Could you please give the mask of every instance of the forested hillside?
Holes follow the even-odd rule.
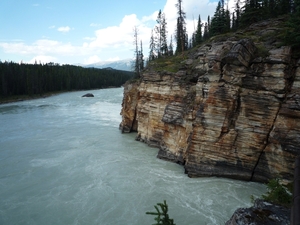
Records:
[[[40,95],[52,92],[78,90],[83,90],[103,88],[114,86],[120,86],[133,76],[132,72],[109,69],[86,68],[70,65],[61,65],[52,63],[44,64],[28,64],[9,62],[0,62],[0,97],[4,98],[16,95]]]
[[[156,60],[154,59],[181,53],[191,48],[198,46],[204,42],[217,35],[233,32],[248,27],[252,24],[261,21],[276,18],[282,16],[286,16],[286,22],[284,25],[284,32],[280,35],[284,45],[288,45],[299,48],[300,44],[300,34],[299,30],[300,22],[300,0],[236,0],[234,8],[229,9],[228,4],[225,0],[220,0],[216,8],[214,15],[210,16],[204,21],[201,19],[201,15],[199,15],[197,25],[192,36],[188,37],[186,25],[186,14],[182,6],[183,0],[177,0],[176,6],[178,15],[175,35],[174,35],[176,51],[173,50],[173,39],[172,35],[168,45],[167,36],[168,33],[165,13],[159,11],[157,18],[157,23],[152,32],[150,39],[150,46],[149,61]],[[140,57],[137,50],[136,52],[137,58]]]

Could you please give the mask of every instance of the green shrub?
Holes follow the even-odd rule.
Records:
[[[292,201],[292,195],[291,193],[284,185],[280,184],[279,179],[271,179],[267,185],[267,187],[268,191],[267,191],[266,195],[262,195],[262,197],[263,199],[272,203],[286,206],[290,206],[290,205]]]

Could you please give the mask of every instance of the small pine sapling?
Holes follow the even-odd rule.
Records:
[[[157,222],[156,223],[152,225],[177,225],[174,222],[174,220],[169,218],[168,211],[168,206],[166,202],[166,200],[164,200],[164,203],[157,203],[157,206],[155,205],[156,212],[146,212],[146,214],[150,215],[154,215],[157,216],[153,219]]]

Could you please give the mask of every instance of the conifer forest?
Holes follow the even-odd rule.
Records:
[[[58,92],[78,90],[83,90],[104,88],[111,87],[119,87],[132,77],[134,73],[127,71],[116,70],[109,68],[105,69],[89,68],[84,68],[79,66],[69,65],[61,65],[52,63],[42,64],[28,64],[9,62],[0,62],[0,97],[8,97],[16,95],[41,95],[52,92]]]

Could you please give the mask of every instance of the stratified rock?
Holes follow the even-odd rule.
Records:
[[[135,83],[129,83],[124,86],[124,93],[127,93],[124,96],[122,104],[122,109],[121,113],[122,117],[122,121],[119,127],[122,132],[127,133],[131,132],[132,131],[137,131],[137,127],[136,112],[138,96],[138,87],[139,83],[137,82]]]
[[[243,66],[248,67],[250,64],[254,56],[256,49],[256,48],[252,40],[250,39],[243,39],[234,44],[233,46],[230,50],[222,60],[224,64],[232,64],[238,66]]]
[[[91,93],[86,93],[88,94],[85,94],[81,97],[93,97],[95,96]]]
[[[300,63],[292,60],[290,47],[283,46],[279,48],[271,45],[265,47],[268,54],[263,56],[257,55],[257,44],[262,48],[263,43],[254,43],[251,39],[245,39],[239,40],[231,37],[226,40],[215,40],[196,49],[186,58],[181,63],[177,72],[155,71],[155,60],[153,67],[144,72],[139,82],[135,84],[129,83],[125,85],[122,113],[122,122],[120,127],[123,132],[137,131],[137,140],[144,142],[151,146],[159,148],[158,157],[185,165],[185,171],[190,177],[215,176],[246,180],[265,182],[272,178],[281,178],[290,182],[293,178],[293,169],[296,156],[300,154]],[[266,25],[261,23],[259,27]]]
[[[290,225],[290,216],[291,212],[290,209],[281,206],[275,205],[272,204],[258,199],[259,200],[255,200],[254,206],[249,208],[240,208],[236,210],[232,216],[229,221],[227,221],[225,225]]]

